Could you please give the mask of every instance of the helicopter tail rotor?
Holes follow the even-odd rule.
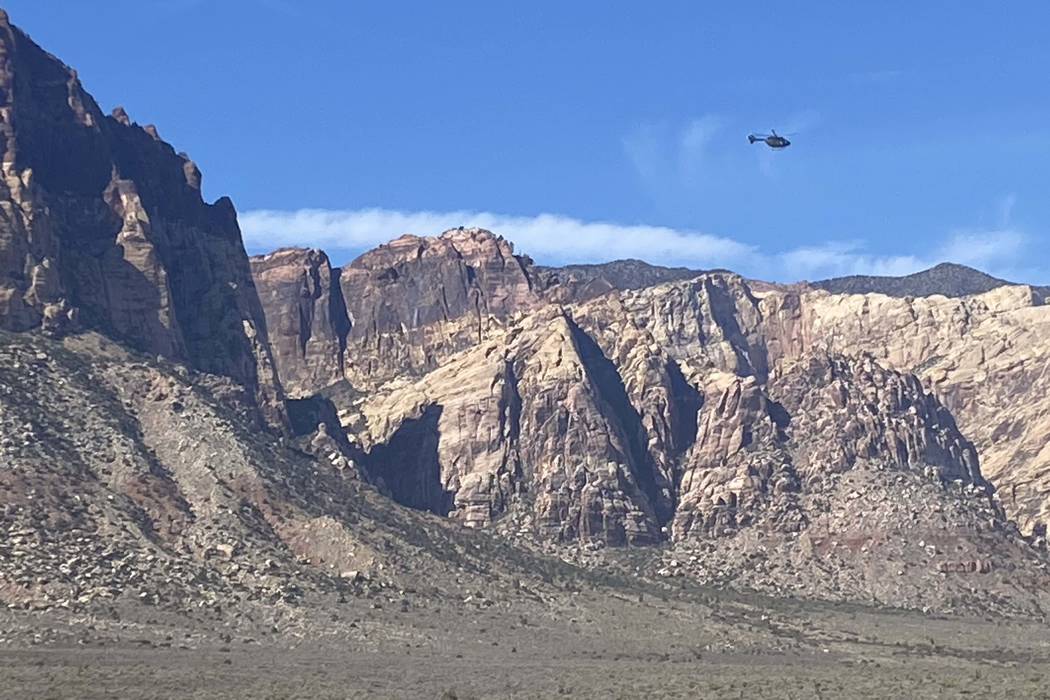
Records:
[[[748,136],[748,140],[750,144],[754,144],[755,142],[761,140],[753,134],[749,134]]]

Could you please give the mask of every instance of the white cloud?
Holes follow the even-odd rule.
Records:
[[[783,280],[809,280],[852,275],[898,276],[910,274],[931,266],[929,261],[913,255],[881,256],[865,252],[858,242],[829,242],[822,245],[802,247],[787,251],[779,256],[780,271],[776,279]]]
[[[409,212],[383,209],[345,210],[304,209],[295,211],[259,210],[246,212],[239,217],[246,244],[252,251],[266,251],[283,246],[306,246],[327,249],[332,254],[355,254],[405,234],[433,235],[458,226],[477,226],[496,232],[513,242],[517,250],[547,264],[598,262],[634,257],[656,264],[702,268],[728,268],[752,277],[780,281],[810,280],[847,275],[906,275],[947,260],[969,265],[1008,279],[1042,282],[1046,271],[1025,264],[1031,257],[1031,238],[1013,229],[956,232],[941,242],[911,254],[879,255],[866,250],[861,242],[830,241],[823,244],[767,251],[734,239],[697,231],[658,226],[591,222],[561,215],[515,216],[473,211],[434,212],[430,211]]]
[[[1029,238],[1019,231],[1008,229],[987,231],[957,232],[938,250],[939,259],[960,263],[984,270],[995,270],[1010,266],[1022,261],[1029,242]]]
[[[342,210],[305,209],[296,211],[257,210],[241,214],[240,223],[246,244],[250,249],[267,250],[283,246],[308,246],[332,249],[359,250],[372,247],[407,233],[429,236],[457,226],[478,226],[495,232],[514,242],[516,249],[545,262],[597,262],[623,258],[642,258],[652,263],[701,267],[723,266],[741,268],[758,252],[754,247],[731,239],[698,232],[646,225],[625,225],[603,222],[587,222],[574,218],[549,214],[526,217],[467,211],[445,212],[404,212],[384,209]]]

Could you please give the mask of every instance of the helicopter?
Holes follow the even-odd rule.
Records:
[[[748,139],[749,143],[753,144],[757,142],[762,142],[773,149],[782,149],[788,147],[791,142],[786,138],[777,134],[775,130],[771,130],[769,134],[749,134]]]

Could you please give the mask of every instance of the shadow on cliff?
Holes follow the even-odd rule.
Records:
[[[648,436],[639,414],[631,402],[621,377],[614,363],[608,359],[596,341],[571,320],[569,325],[582,360],[601,398],[611,409],[612,415],[625,440],[629,459],[639,486],[661,526],[669,521],[673,514],[673,504],[662,497],[656,482],[655,466],[647,448]]]
[[[375,447],[365,458],[367,470],[380,488],[388,491],[396,502],[416,509],[429,511],[441,516],[447,516],[453,508],[453,493],[442,486],[438,449],[440,438],[439,422],[443,411],[442,405],[435,404],[427,407],[419,418],[405,420],[386,443]]]
[[[709,278],[704,278],[702,283],[707,291],[712,318],[721,328],[737,359],[737,375],[752,374],[763,382],[768,379],[769,363],[766,350],[761,343],[753,344],[740,325],[737,303],[732,292],[724,287],[722,283],[715,283]],[[756,307],[758,303],[747,290],[748,300]]]

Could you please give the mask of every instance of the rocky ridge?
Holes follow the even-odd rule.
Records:
[[[495,313],[487,326],[461,310],[473,331],[435,357],[435,367],[387,380],[382,372],[368,376],[361,391],[315,387],[335,401],[342,426],[354,444],[366,476],[401,503],[447,515],[473,527],[492,527],[510,536],[589,546],[644,544],[669,539],[685,551],[711,549],[704,561],[721,563],[707,571],[734,570],[728,563],[761,533],[788,548],[852,502],[837,484],[857,482],[879,503],[894,504],[899,483],[921,495],[909,512],[874,505],[880,526],[843,517],[836,521],[847,539],[869,538],[869,566],[890,571],[901,561],[920,562],[924,577],[1015,566],[995,559],[1000,542],[1021,541],[1002,511],[1002,496],[982,472],[978,453],[945,404],[951,393],[933,392],[908,370],[930,371],[927,354],[909,364],[890,352],[876,352],[877,339],[858,341],[859,329],[825,332],[843,298],[823,292],[756,286],[731,273],[705,273],[693,279],[608,293],[562,305],[544,284],[533,284],[524,311]],[[444,264],[431,261],[428,266],[398,267],[397,283],[407,288],[444,289],[448,283],[428,276]],[[816,588],[816,595],[866,596],[863,578],[833,589]],[[911,521],[925,511],[952,514],[902,529],[895,517]],[[774,591],[792,577],[787,564],[765,580]],[[934,556],[916,542],[958,542]],[[1011,299],[1018,287],[990,291],[994,298]],[[886,599],[906,595],[899,586],[885,589]],[[912,602],[924,599],[914,586],[907,594]],[[501,238],[474,230],[470,239]],[[888,304],[922,302],[882,297]],[[809,581],[832,580],[815,570]],[[758,570],[736,569],[741,580]],[[842,319],[869,317],[857,310]],[[898,321],[886,310],[887,328]],[[973,297],[947,303],[974,304]]]
[[[950,297],[963,297],[984,293],[1000,287],[1018,285],[966,266],[952,263],[940,263],[932,268],[905,276],[848,276],[812,282],[809,286],[835,293],[858,294],[876,293],[897,297],[921,297],[939,295]],[[1032,286],[1033,290],[1041,301],[1050,298],[1050,287]]]
[[[628,259],[596,264],[579,264],[556,267],[535,266],[541,288],[547,291],[546,298],[563,303],[569,303],[589,300],[614,290],[636,289],[697,276],[702,271],[681,267],[668,267],[653,265],[637,259]]]
[[[3,175],[0,194],[0,329],[21,330],[40,328],[61,332],[81,326],[101,330],[137,349],[184,362],[200,370],[229,376],[255,392],[272,423],[281,423],[280,389],[273,370],[265,325],[231,201],[225,197],[210,205],[201,200],[201,175],[195,164],[160,139],[154,126],[137,126],[120,107],[107,117],[82,86],[75,72],[41,49],[3,15],[0,19],[0,145]]]

